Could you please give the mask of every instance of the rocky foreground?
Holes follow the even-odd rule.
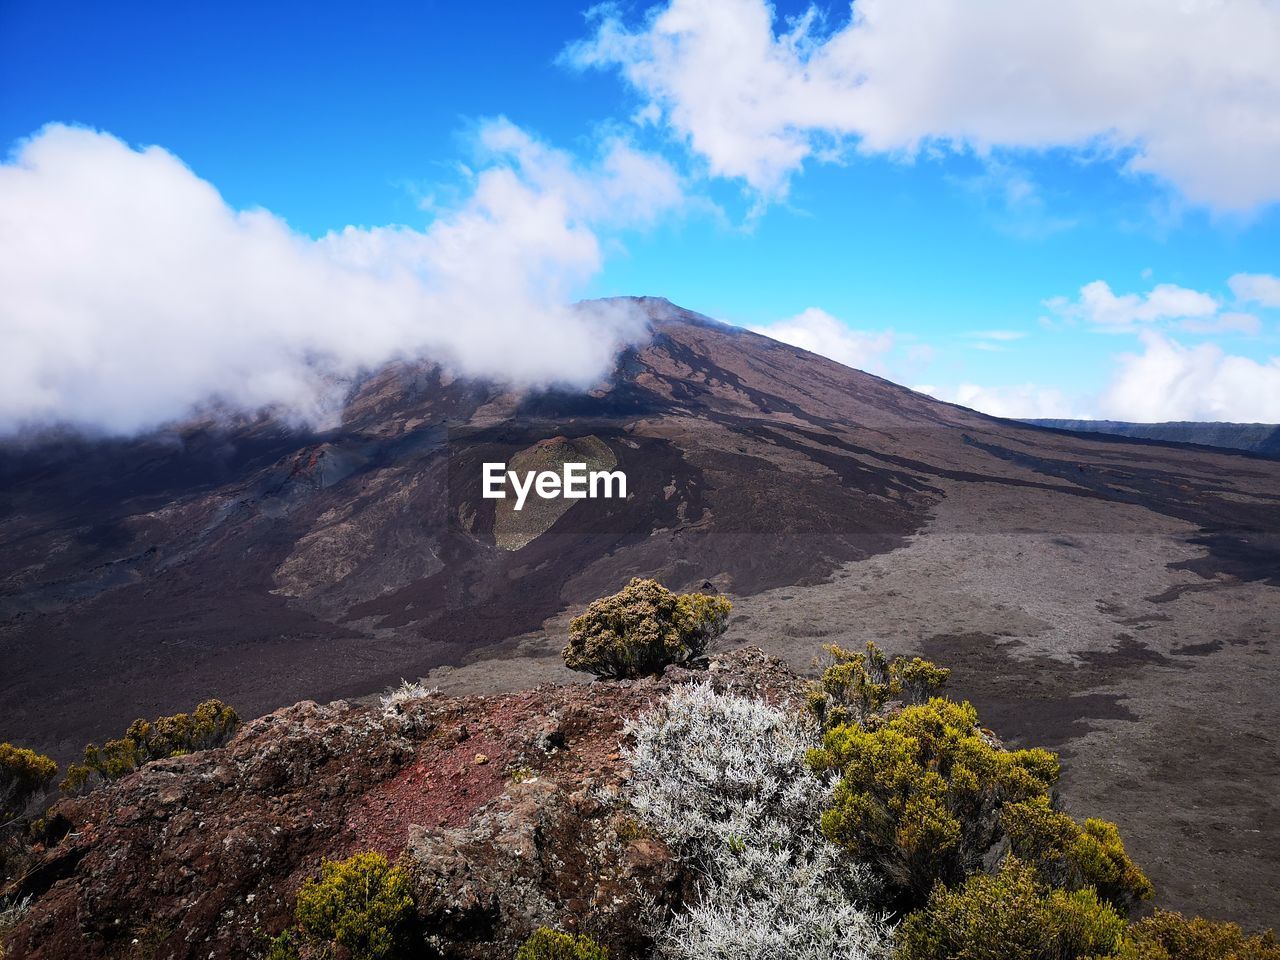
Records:
[[[795,705],[804,695],[805,683],[776,660],[750,649],[714,658],[703,671],[671,667],[659,678],[561,685],[491,698],[425,696],[384,707],[302,702],[246,724],[226,747],[148,764],[120,782],[55,807],[45,829],[47,848],[35,866],[5,893],[35,903],[6,942],[7,958],[197,958],[213,960],[262,956],[270,939],[290,924],[297,892],[325,860],[373,850],[411,867],[419,920],[446,957],[507,959],[539,925],[588,932],[619,957],[645,955],[650,946],[639,918],[684,900],[698,879],[654,835],[638,827],[619,797],[629,772],[620,749],[626,723],[678,685],[709,678],[717,689]]]

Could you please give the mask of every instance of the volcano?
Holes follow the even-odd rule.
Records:
[[[1005,737],[1062,751],[1067,799],[1117,821],[1169,900],[1246,921],[1280,916],[1280,759],[1274,733],[1275,648],[1280,601],[1280,462],[1212,449],[1048,429],[984,416],[654,298],[639,298],[653,336],[621,354],[612,377],[588,392],[515,393],[423,363],[394,363],[353,386],[338,427],[303,432],[271,417],[197,422],[126,441],[62,437],[10,442],[0,453],[0,650],[0,736],[69,759],[88,740],[116,734],[135,717],[173,713],[216,695],[249,717],[289,702],[369,695],[406,676],[467,693],[519,688],[564,675],[558,656],[568,612],[642,574],[683,590],[709,584],[734,598],[735,618],[722,644],[754,643],[804,669],[823,643],[877,641],[893,652],[918,651],[955,668],[954,684]],[[571,460],[625,472],[628,497],[534,504],[521,513],[482,494],[483,463],[552,470]]]

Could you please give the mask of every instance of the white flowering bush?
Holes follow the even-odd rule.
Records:
[[[18,900],[13,900],[7,903],[0,898],[0,958],[5,957],[4,941],[13,929],[19,924],[31,907],[31,897]]]
[[[380,698],[383,712],[388,714],[397,712],[407,702],[434,695],[440,691],[438,687],[428,688],[420,682],[413,682],[403,679],[399,685],[388,689]]]
[[[747,895],[735,884],[712,881],[704,888],[701,901],[685,913],[676,916],[660,938],[663,956],[676,960],[871,960],[889,956],[891,943],[882,920],[851,901],[825,869],[788,869],[762,879],[774,884],[768,895]]]
[[[873,890],[871,872],[847,859],[820,834],[819,820],[832,788],[805,764],[806,752],[817,745],[817,728],[809,718],[789,715],[760,701],[718,693],[707,684],[678,688],[627,729],[633,744],[626,750],[633,770],[629,799],[635,811],[685,859],[699,867],[706,877],[699,904],[677,918],[658,936],[663,953],[674,960],[726,958],[789,960],[867,960],[888,955],[888,934],[879,919],[860,906]]]

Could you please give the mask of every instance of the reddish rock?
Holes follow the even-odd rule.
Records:
[[[494,697],[426,697],[386,714],[372,707],[304,702],[248,723],[225,748],[151,763],[114,785],[59,804],[50,818],[63,836],[7,894],[37,898],[7,944],[9,958],[102,960],[144,956],[165,960],[236,960],[257,955],[269,937],[290,925],[295,893],[322,861],[373,848],[413,870],[424,936],[444,957],[510,959],[519,943],[541,924],[589,932],[625,957],[647,948],[645,910],[662,910],[690,892],[692,880],[661,842],[637,829],[619,796],[627,773],[620,749],[624,725],[675,684],[706,678],[721,687],[795,701],[803,685],[779,663],[749,649],[728,655],[704,671],[673,670],[661,678],[628,683],[583,683]]]

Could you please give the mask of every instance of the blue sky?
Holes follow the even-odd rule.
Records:
[[[946,13],[946,0],[904,0],[897,15],[880,0],[838,5],[766,8],[759,0],[681,0],[587,14],[584,3],[265,4],[79,3],[9,0],[0,10],[0,134],[21,169],[20,145],[52,122],[88,127],[136,148],[157,144],[217,190],[233,212],[264,208],[305,236],[399,224],[422,232],[468,208],[483,170],[515,165],[529,183],[538,178],[485,140],[500,117],[590,180],[605,144],[618,142],[669,171],[680,193],[628,217],[570,212],[599,245],[598,263],[573,255],[551,285],[566,295],[655,294],[731,322],[755,327],[912,385],[1001,414],[1280,420],[1280,143],[1280,73],[1266,43],[1280,38],[1280,8],[1268,0],[1231,0],[1213,23],[1224,44],[1200,44],[1206,26],[1149,0],[1081,4],[1081,23],[1057,23],[1048,3],[986,25],[978,14],[923,39],[892,21],[919,6]],[[1139,37],[1132,63],[1110,62],[1103,32]],[[986,75],[990,62],[1005,62],[1010,80]],[[34,195],[36,188],[15,178],[12,196]],[[51,277],[81,275],[64,264],[50,267]],[[1255,91],[1247,103],[1231,99],[1243,85]],[[909,62],[911,75],[879,64]],[[564,192],[561,179],[536,189]]]

